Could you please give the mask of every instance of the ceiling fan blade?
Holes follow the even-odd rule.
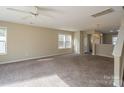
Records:
[[[50,13],[45,13],[39,12],[39,15],[37,16],[44,17],[54,18],[54,16],[49,14]]]
[[[37,13],[39,13],[43,14],[45,12],[52,13],[57,14],[55,13],[59,14],[63,14],[63,12],[62,11],[58,11],[58,10],[46,7],[38,6],[32,6],[36,8],[37,8]]]
[[[57,10],[51,9],[46,7],[34,6],[35,7],[40,11],[55,11]]]
[[[11,8],[6,8],[9,10],[19,12],[31,14],[34,14],[31,12],[25,11],[17,9]]]
[[[25,20],[33,17],[31,16],[26,16],[21,19]]]

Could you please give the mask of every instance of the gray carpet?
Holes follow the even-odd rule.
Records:
[[[58,56],[50,58],[44,59],[30,60],[22,62],[6,64],[0,65],[0,86],[3,87],[108,87],[112,86],[113,68],[113,59],[104,57],[87,55],[82,55],[84,56],[78,55],[64,55],[62,56]]]

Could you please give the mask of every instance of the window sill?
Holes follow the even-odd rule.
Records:
[[[7,53],[0,53],[0,55],[7,55]]]

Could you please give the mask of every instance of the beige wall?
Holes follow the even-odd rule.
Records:
[[[95,48],[96,46],[95,51],[96,55],[98,55],[108,57],[114,57],[112,55],[113,49],[113,45],[111,44],[96,44]]]
[[[7,54],[5,55],[0,55],[0,62],[2,62],[18,60],[30,58],[40,57],[44,56],[60,54],[67,53],[72,53],[73,51],[73,49],[58,49],[58,33],[60,33],[71,34],[73,37],[73,32],[65,31],[50,29],[43,28],[31,26],[18,24],[6,22],[0,21],[0,26],[3,27],[7,27]]]

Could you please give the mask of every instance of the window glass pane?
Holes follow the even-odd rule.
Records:
[[[70,35],[66,35],[66,41],[71,41],[71,36]]]
[[[71,35],[66,35],[66,48],[71,48]]]
[[[5,47],[5,42],[0,42],[0,53],[5,53],[6,52]]]
[[[6,37],[0,37],[0,41],[6,41]]]
[[[71,48],[71,44],[70,41],[66,41],[66,48]]]
[[[65,35],[59,35],[59,41],[64,41],[65,37]]]
[[[59,35],[58,40],[59,38],[58,43],[58,48],[65,48],[65,35]]]
[[[65,48],[65,44],[64,41],[59,41],[59,48]]]
[[[2,54],[6,53],[6,37],[7,39],[6,34],[6,28],[0,28],[0,54]]]
[[[7,29],[3,28],[0,28],[0,37],[5,37],[6,35],[5,30]]]

